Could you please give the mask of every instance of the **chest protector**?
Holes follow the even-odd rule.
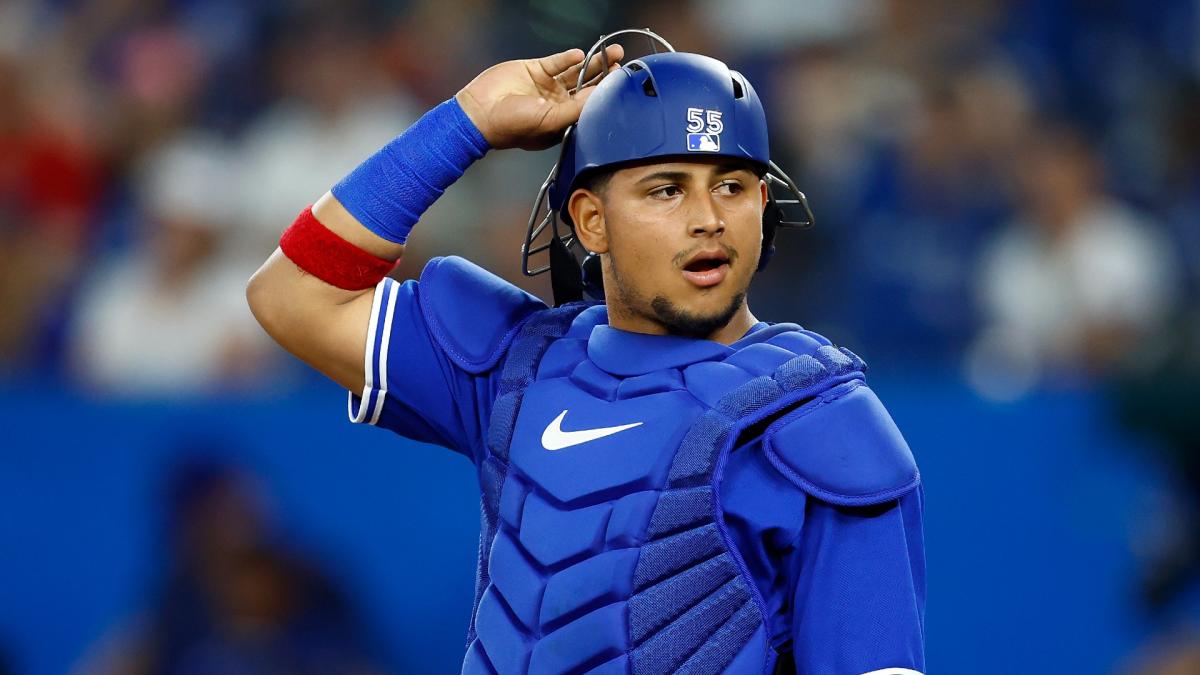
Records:
[[[587,357],[587,342],[594,326],[603,320],[602,306],[575,304],[537,312],[523,323],[503,361],[487,439],[488,450],[479,467],[482,490],[482,524],[476,596],[463,672],[508,674],[625,673],[765,673],[774,667],[776,655],[768,644],[765,603],[726,530],[717,490],[727,455],[748,429],[770,426],[762,445],[778,469],[810,493],[838,504],[867,504],[893,499],[916,486],[916,470],[907,447],[885,455],[866,484],[840,469],[812,472],[800,454],[771,450],[771,443],[803,445],[803,434],[788,431],[792,417],[800,431],[808,418],[797,414],[825,400],[831,392],[859,387],[865,365],[854,354],[826,345],[790,323],[763,328],[765,338],[718,361],[703,361],[620,379],[602,370]]]

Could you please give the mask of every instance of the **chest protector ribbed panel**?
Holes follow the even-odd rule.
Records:
[[[481,463],[482,517],[477,591],[463,672],[511,674],[622,673],[764,673],[774,666],[774,653],[767,645],[764,602],[726,531],[716,491],[727,455],[742,432],[748,427],[804,402],[815,394],[862,375],[863,364],[854,354],[818,343],[802,331],[784,329],[727,357],[620,379],[601,370],[587,357],[587,340],[600,314],[576,303],[541,312],[527,320],[506,356],[489,429],[487,457]],[[549,428],[565,432],[564,440],[548,449],[542,443]],[[571,437],[571,429],[609,431],[603,437]]]

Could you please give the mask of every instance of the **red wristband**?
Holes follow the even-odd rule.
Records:
[[[378,257],[346,241],[319,222],[313,214],[310,205],[301,212],[292,225],[283,232],[279,244],[284,254],[302,270],[334,286],[347,290],[361,290],[373,287],[397,266],[398,262]]]

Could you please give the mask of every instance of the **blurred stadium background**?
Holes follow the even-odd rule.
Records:
[[[927,479],[929,672],[1200,674],[1200,127],[1200,0],[305,0],[0,0],[0,673],[457,673],[471,601],[477,526],[472,468],[462,458],[345,422],[344,395],[271,345],[249,317],[241,288],[294,215],[358,162],[489,64],[589,44],[603,31],[648,25],[683,50],[709,53],[744,71],[767,103],[775,157],[810,195],[819,227],[780,236],[780,254],[751,293],[760,318],[796,321],[831,336],[872,363],[872,381],[909,439]],[[529,204],[554,155],[501,151],[475,166],[423,219],[400,273],[414,276],[432,255],[462,254],[546,298],[548,285],[520,277],[517,254]]]

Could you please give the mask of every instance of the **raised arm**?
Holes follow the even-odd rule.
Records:
[[[503,62],[486,70],[448,101],[436,108],[369,159],[312,205],[312,216],[318,224],[353,248],[324,246],[307,234],[299,238],[306,254],[293,261],[282,248],[275,251],[249,281],[246,298],[257,320],[282,347],[354,393],[364,387],[363,357],[375,290],[375,283],[345,283],[344,265],[378,258],[383,264],[401,259],[407,234],[420,216],[463,171],[489,148],[543,149],[557,142],[566,127],[576,121],[592,86],[572,93],[585,54],[575,49],[542,58]],[[608,57],[614,68],[623,54],[619,45],[609,47]],[[587,77],[599,74],[601,59],[593,59]]]

